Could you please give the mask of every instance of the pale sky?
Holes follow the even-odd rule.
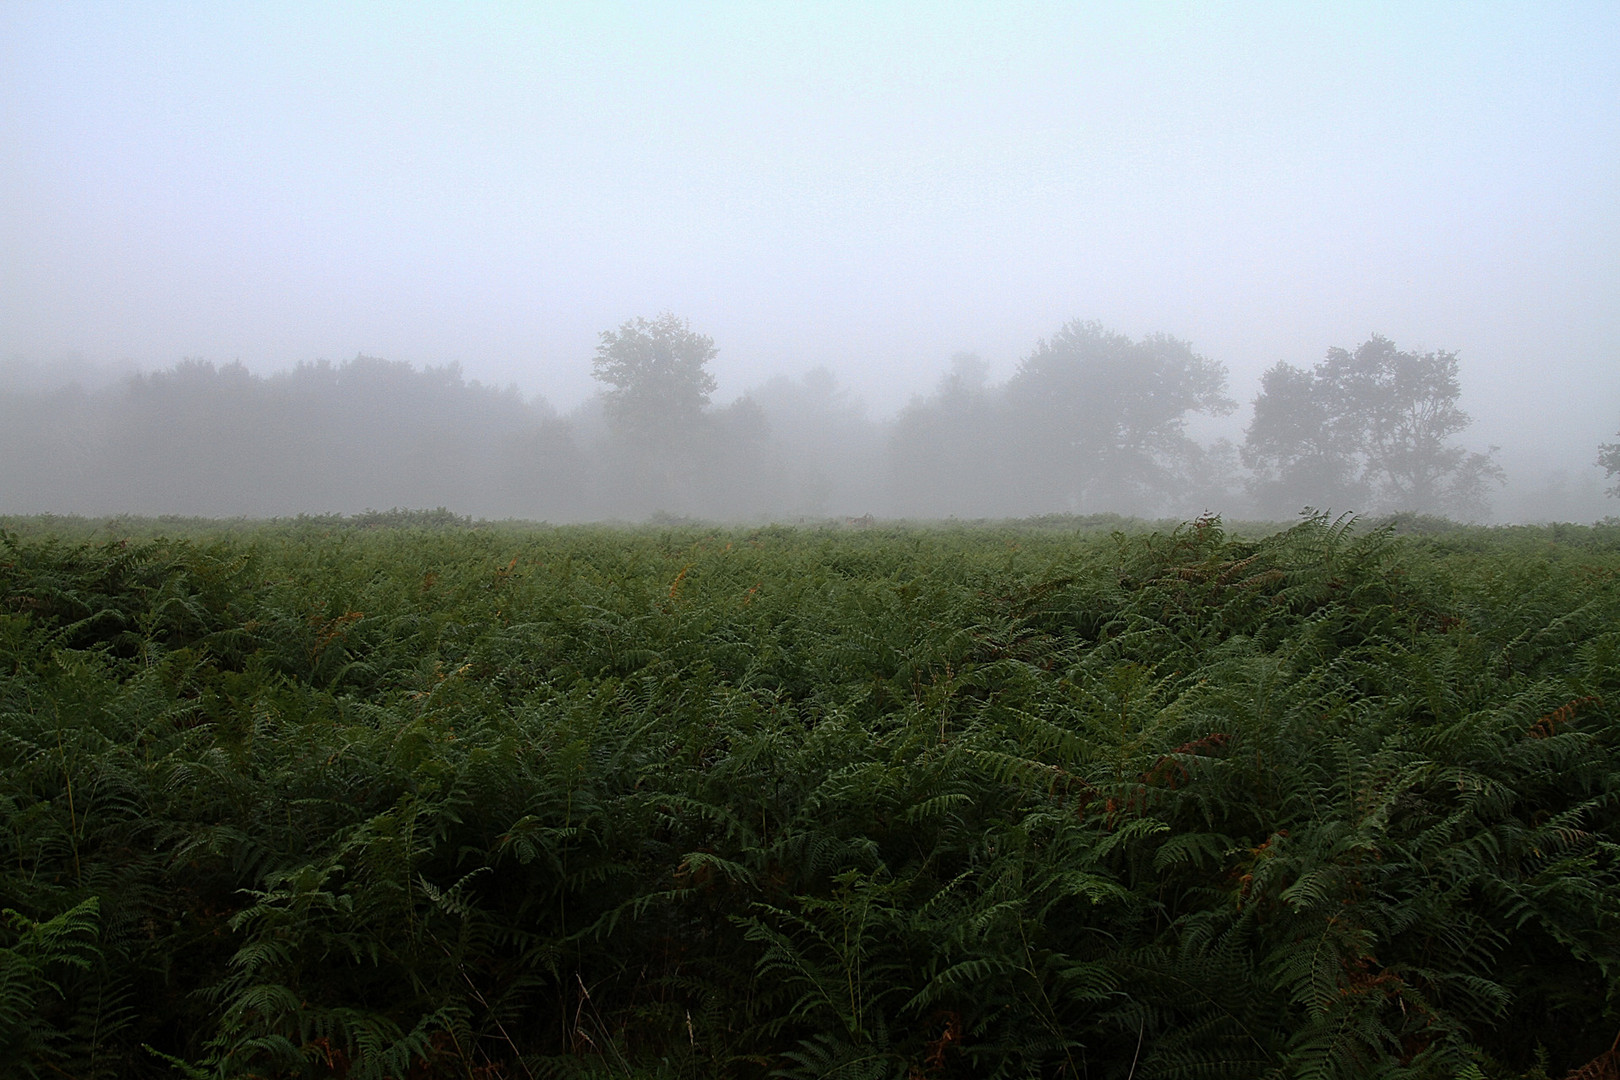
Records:
[[[1171,332],[1230,368],[1232,396],[1249,402],[1264,368],[1281,358],[1304,366],[1380,331],[1404,347],[1460,350],[1472,444],[1501,443],[1506,464],[1544,452],[1585,468],[1620,425],[1620,3],[1083,4],[92,4],[0,2],[0,360],[165,366],[190,355],[265,370],[364,353],[421,364],[460,363],[471,378],[518,385],[566,409],[587,396],[597,332],[670,309],[716,339],[721,400],[771,376],[825,364],[881,414],[934,385],[955,350],[978,350],[1002,378],[1041,336],[1078,317],[1129,333]]]

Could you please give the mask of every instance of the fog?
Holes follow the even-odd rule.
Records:
[[[1620,433],[1620,16],[1615,5],[901,6],[512,5],[451,10],[272,5],[0,5],[0,513],[293,514],[441,504],[462,514],[543,518],[989,516],[1103,512],[1288,517],[1303,506],[1435,512],[1476,520],[1591,520],[1618,511],[1598,453]],[[679,425],[602,378],[602,336],[667,314],[710,345],[702,400],[660,390]],[[1417,372],[1428,390],[1400,399]]]

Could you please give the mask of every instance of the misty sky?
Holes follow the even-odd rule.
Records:
[[[1089,318],[1134,335],[1165,330],[1230,367],[1232,395],[1248,403],[1262,370],[1280,358],[1307,365],[1378,330],[1407,348],[1460,350],[1472,443],[1501,442],[1509,469],[1540,445],[1585,468],[1620,424],[1620,4],[508,4],[504,5],[86,4],[0,2],[0,360],[165,366],[189,355],[267,370],[360,352],[424,365],[459,361],[470,377],[520,386],[565,408],[586,397],[598,331],[671,309],[717,340],[721,400],[779,373],[825,364],[881,414],[934,385],[957,349],[980,351],[998,378],[1068,318]]]

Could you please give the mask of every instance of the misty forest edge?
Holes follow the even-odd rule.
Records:
[[[252,520],[0,517],[0,1056],[33,1077],[906,1077],[1605,1077],[1620,1070],[1620,525],[1466,528],[1431,514],[1480,517],[1502,470],[1463,445],[1456,354],[1405,352],[1383,337],[1266,373],[1242,447],[1189,439],[1187,417],[1230,412],[1225,369],[1164,334],[1134,341],[1090,323],[1067,324],[995,387],[972,355],[886,427],[870,423],[823,371],[714,407],[713,341],[667,314],[603,333],[593,369],[605,391],[571,418],[440,370],[363,358],[266,377],[192,360],[103,392],[5,393],[8,500],[53,495],[67,511],[110,497],[185,512],[285,513],[295,488],[338,505],[443,503],[514,518],[654,517],[640,528],[475,522],[448,509]],[[1192,497],[1279,518],[1304,505],[1364,505],[1389,523],[1308,509],[1292,529],[1202,516],[1167,532],[1118,513],[1169,514]],[[889,515],[1004,519],[929,526],[826,514],[852,496]],[[820,516],[824,524],[720,526],[694,520]],[[1620,474],[1617,442],[1598,447],[1598,467]]]
[[[561,521],[646,519],[650,514],[736,521],[872,514],[898,518],[1018,518],[1051,513],[1107,513],[1187,519],[1213,508],[1232,516],[1285,521],[1307,506],[1483,519],[1504,476],[1492,454],[1457,442],[1471,420],[1456,404],[1461,391],[1457,353],[1409,353],[1377,334],[1353,350],[1333,348],[1311,368],[1280,362],[1264,373],[1242,444],[1189,437],[1189,418],[1230,414],[1226,369],[1167,334],[1133,340],[1092,323],[1072,322],[1039,343],[1004,384],[989,384],[984,362],[960,353],[939,385],[888,422],[873,422],[823,368],[796,379],[777,377],[723,407],[712,403],[714,342],[674,315],[634,319],[601,336],[592,371],[604,390],[566,417],[541,402],[465,380],[457,367],[423,369],[362,356],[341,365],[309,364],[266,377],[194,359],[102,390],[0,391],[0,512],[133,513],[261,517],[391,506],[442,506],[481,517]],[[1599,445],[1597,465],[1620,474],[1620,443]]]

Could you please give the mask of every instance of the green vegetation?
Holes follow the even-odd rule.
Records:
[[[0,539],[0,1058],[26,1076],[493,1077],[1547,1077],[1609,1057],[1620,1020],[1620,527],[1448,530],[1411,535],[1318,517],[1276,534],[1237,538],[1215,520],[1134,536],[1068,527],[641,529],[470,526],[445,513],[208,527],[131,525],[120,540],[74,536],[74,522],[15,522]]]

